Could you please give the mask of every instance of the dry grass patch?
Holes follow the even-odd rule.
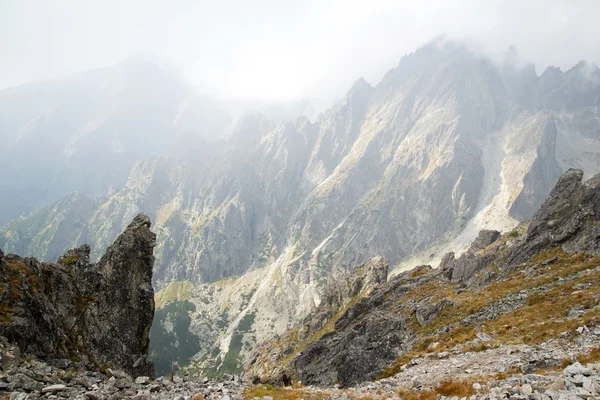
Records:
[[[396,392],[402,399],[407,400],[435,400],[437,396],[436,392],[429,390],[414,390],[398,389]]]
[[[459,380],[447,379],[449,380],[442,381],[435,389],[438,394],[449,397],[455,396],[462,397],[468,397],[476,393],[472,386],[472,382],[468,380]]]
[[[410,278],[416,278],[425,274],[429,271],[429,269],[425,267],[417,267],[409,274]]]
[[[467,344],[475,339],[477,332],[472,325],[456,325],[459,321],[512,294],[549,285],[548,290],[530,294],[525,304],[514,311],[487,322],[483,323],[483,330],[496,338],[498,342],[517,344],[538,344],[555,337],[562,332],[572,330],[582,325],[593,325],[599,322],[600,312],[594,309],[596,297],[600,295],[600,272],[585,273],[568,283],[561,283],[561,278],[565,278],[581,272],[590,270],[600,265],[600,257],[580,253],[571,255],[559,248],[555,248],[531,257],[530,262],[534,265],[533,273],[526,274],[521,270],[515,271],[502,280],[495,281],[480,290],[467,290],[457,294],[455,285],[434,281],[430,281],[412,289],[399,301],[402,303],[408,300],[421,301],[426,299],[433,302],[443,298],[450,298],[455,304],[442,310],[429,325],[421,327],[414,317],[408,320],[412,328],[421,338],[414,346],[412,351],[399,358],[391,365],[383,370],[380,378],[388,377],[400,371],[400,368],[414,357],[422,355],[432,342],[440,342],[435,350],[442,351],[459,344]],[[583,307],[583,313],[576,318],[566,318],[574,304]],[[484,344],[467,346],[466,351],[482,351],[491,344]],[[434,334],[439,328],[455,325],[448,333]],[[559,257],[554,263],[544,266],[541,262],[554,257]]]
[[[590,363],[594,363],[600,360],[600,347],[594,347],[588,352],[589,353],[583,354],[577,357],[577,361],[584,365]],[[565,365],[563,368],[567,366],[571,363],[569,359],[569,364]]]
[[[270,385],[258,385],[253,387],[249,388],[244,391],[244,395],[245,399],[252,399],[255,397],[261,398],[265,396],[269,396],[273,398],[273,400],[287,400],[301,399],[310,400],[308,399],[319,400],[325,399],[330,396],[324,392],[313,392],[303,389],[299,389],[284,387],[278,387]]]

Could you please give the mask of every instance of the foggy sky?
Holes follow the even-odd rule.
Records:
[[[513,44],[522,58],[535,62],[539,74],[548,64],[567,69],[584,59],[600,65],[600,26],[597,22],[600,11],[600,0],[447,0],[412,1],[390,0],[238,0],[182,1],[136,0],[0,0],[0,89],[34,80],[65,77],[82,70],[114,64],[137,53],[150,53],[166,60],[191,83],[225,97],[251,99],[286,100],[302,97],[326,98],[342,95],[361,75],[373,85],[406,54],[443,33],[452,39],[465,39],[476,43],[491,53],[498,52]]]

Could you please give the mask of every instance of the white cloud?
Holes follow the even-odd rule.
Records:
[[[192,82],[227,96],[246,98],[289,99],[304,96],[328,97],[341,95],[360,76],[375,84],[405,54],[441,34],[447,33],[450,38],[466,39],[479,43],[491,52],[499,52],[513,43],[523,58],[534,61],[541,69],[553,64],[567,69],[583,58],[595,63],[600,62],[600,48],[597,44],[600,28],[596,21],[600,11],[600,2],[593,0],[532,0],[528,1],[474,0],[430,0],[422,1],[378,0],[315,0],[293,1],[272,0],[206,1],[111,0],[97,1],[62,0],[4,0],[0,5],[0,88],[37,79],[62,77],[84,69],[111,64],[139,52],[154,53],[171,61]]]

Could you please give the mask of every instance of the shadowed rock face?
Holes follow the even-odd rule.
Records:
[[[90,247],[86,245],[69,251],[55,263],[41,263],[32,258],[21,258],[15,255],[5,255],[0,250],[0,334],[19,345],[22,352],[29,353],[41,358],[68,358],[97,368],[108,367],[121,369],[135,376],[153,374],[153,364],[146,360],[149,342],[149,331],[154,313],[154,293],[151,283],[154,260],[153,252],[156,240],[155,234],[150,231],[150,218],[140,213],[107,250],[105,254],[97,264],[89,264]]]

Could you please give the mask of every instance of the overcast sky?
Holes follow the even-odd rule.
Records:
[[[389,0],[237,0],[181,0],[0,0],[0,88],[46,78],[61,78],[82,70],[113,64],[140,52],[154,54],[169,61],[190,82],[229,97],[276,100],[303,97],[328,97],[341,95],[361,76],[374,84],[406,54],[445,32],[449,37],[474,41],[494,53],[514,44],[521,57],[535,62],[539,72],[549,64],[567,69],[583,58],[600,65],[600,0],[427,0],[415,1]]]

